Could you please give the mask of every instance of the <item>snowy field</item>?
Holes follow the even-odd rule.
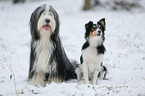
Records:
[[[23,4],[12,5],[12,2],[0,2],[0,96],[48,96],[145,96],[145,19],[145,12],[134,11],[130,12],[124,11],[115,11],[99,9],[94,10],[85,12],[81,10],[83,4],[83,0],[50,0],[52,1],[31,2],[27,2]],[[106,65],[109,71],[107,75],[108,80],[99,80],[97,85],[88,84],[84,84],[83,81],[79,82],[76,80],[72,80],[59,84],[54,83],[48,84],[44,87],[40,86],[35,86],[29,85],[27,80],[28,76],[29,65],[30,43],[29,19],[31,14],[35,8],[45,3],[53,6],[57,11],[60,17],[60,23],[61,21],[60,29],[60,33],[63,44],[68,57],[72,60],[77,60],[79,63],[79,58],[81,54],[81,45],[85,42],[84,38],[84,34],[85,30],[84,25],[91,20],[95,22],[104,17],[106,18],[106,24],[107,22],[106,31],[106,37],[105,46],[107,50],[104,60],[104,65]]]

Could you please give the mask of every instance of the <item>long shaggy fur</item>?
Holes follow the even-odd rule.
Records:
[[[57,13],[53,8],[52,6],[44,4],[44,5],[41,6],[35,9],[31,16],[30,22],[30,26],[31,36],[32,37],[31,42],[30,64],[29,73],[29,77],[31,84],[38,85],[36,84],[43,85],[44,85],[44,81],[52,82],[53,81],[59,83],[57,82],[62,82],[69,79],[76,78],[75,67],[69,60],[67,57],[61,42],[59,35],[59,17]]]

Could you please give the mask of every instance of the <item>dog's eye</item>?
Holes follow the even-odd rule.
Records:
[[[53,16],[53,13],[51,12],[48,13],[50,14],[48,15]]]
[[[42,15],[46,15],[45,11],[43,14],[42,12]]]
[[[96,30],[98,28],[94,27],[93,26],[92,30]]]
[[[48,15],[53,16],[51,13]]]

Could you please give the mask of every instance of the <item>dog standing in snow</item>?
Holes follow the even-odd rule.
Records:
[[[104,34],[105,30],[105,24],[106,26],[105,18],[102,18],[101,20],[96,23],[98,24],[95,24],[91,21],[85,25],[86,31],[85,36],[86,42],[83,44],[82,49],[82,54],[80,58],[81,64],[79,68],[77,68],[77,76],[78,80],[81,80],[83,76],[84,77],[85,83],[88,84],[90,79],[94,85],[96,84],[98,77],[103,76],[103,79],[105,79],[107,71],[106,67],[102,65],[103,61],[104,54],[105,52],[105,48],[103,44],[105,39],[105,32]]]
[[[59,35],[59,18],[58,14],[54,9],[52,6],[44,4],[44,5],[41,6],[35,9],[31,16],[30,22],[30,26],[31,36],[32,37],[31,41],[31,45],[30,62],[29,75],[30,83],[35,85],[39,84],[40,85],[44,85],[44,81],[53,82],[53,81],[58,83],[70,79],[75,78],[77,77],[75,71],[75,66],[71,63],[66,55],[66,54],[62,45],[61,42]]]

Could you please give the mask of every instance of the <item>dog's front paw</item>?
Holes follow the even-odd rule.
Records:
[[[87,80],[86,79],[85,84],[89,84],[89,81]]]
[[[45,86],[45,83],[43,79],[40,80],[39,78],[39,80],[37,79],[32,78],[34,79],[30,80],[29,84],[36,86],[38,85],[43,86]]]
[[[92,81],[92,84],[95,85],[97,84],[97,81]]]
[[[96,85],[98,81],[98,78],[93,78],[92,83],[94,85]]]

